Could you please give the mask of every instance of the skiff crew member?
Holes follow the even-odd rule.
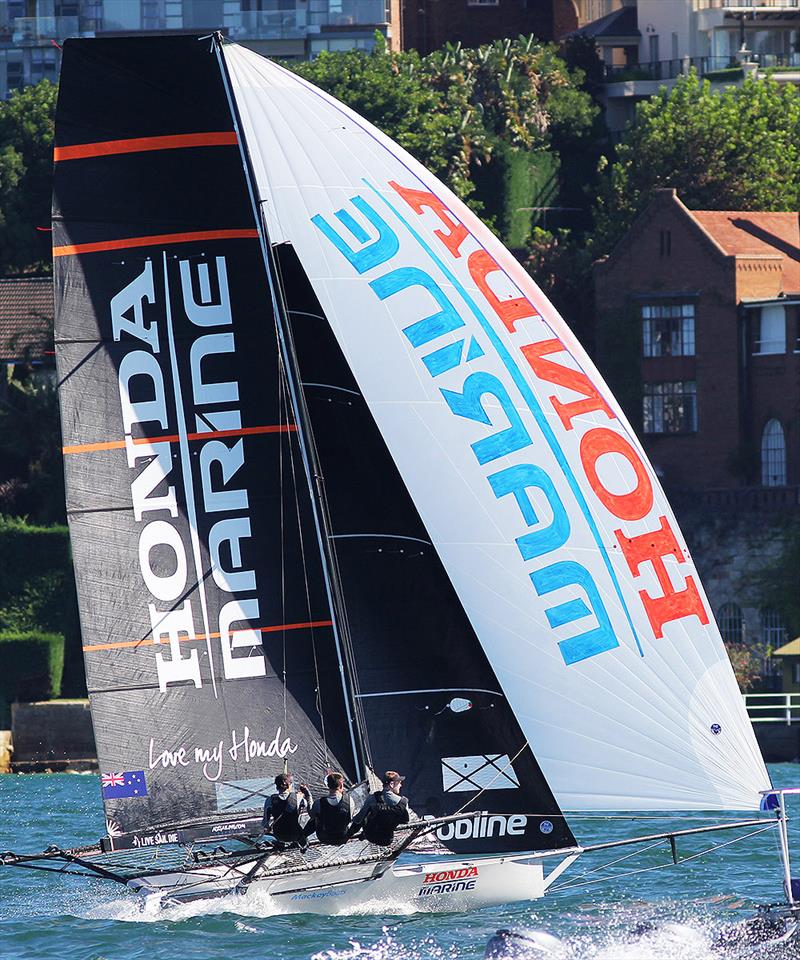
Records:
[[[313,804],[309,820],[304,829],[305,838],[315,831],[320,844],[341,845],[347,842],[349,829],[353,815],[352,799],[344,789],[344,778],[341,773],[333,772],[326,776],[326,783],[329,791],[328,796],[317,799]]]
[[[395,771],[391,770],[385,772],[383,780],[383,790],[371,794],[354,818],[347,835],[352,836],[361,828],[363,838],[376,845],[387,846],[392,843],[396,828],[401,824],[409,822],[412,814],[407,798],[400,795],[404,777]]]
[[[273,836],[282,843],[305,843],[303,828],[300,822],[300,817],[308,814],[312,803],[312,798],[307,786],[301,784],[295,792],[292,773],[279,773],[275,779],[276,793],[267,798],[264,806],[263,821],[263,831]]]

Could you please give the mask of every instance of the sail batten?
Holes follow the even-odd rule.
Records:
[[[753,809],[769,781],[724,649],[688,550],[650,464],[619,406],[569,329],[523,270],[468,209],[404,151],[342,104],[274,64],[238,47],[225,51],[249,149],[260,157],[254,170],[271,237],[292,244],[464,609],[556,797],[564,809]]]

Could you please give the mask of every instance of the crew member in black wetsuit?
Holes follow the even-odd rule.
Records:
[[[363,838],[379,846],[387,846],[392,843],[396,828],[401,824],[409,822],[412,813],[406,798],[400,795],[404,778],[395,771],[391,770],[385,772],[383,782],[383,790],[371,794],[353,820],[348,835],[352,836],[361,828]]]
[[[263,821],[263,831],[270,834],[283,843],[297,843],[304,847],[305,843],[303,827],[300,823],[300,817],[309,812],[313,800],[307,787],[301,784],[295,792],[291,773],[282,773],[275,777],[276,793],[267,798],[264,806]]]
[[[328,796],[318,799],[313,803],[309,820],[304,829],[305,838],[315,831],[320,844],[341,845],[346,843],[353,814],[352,799],[344,789],[344,776],[340,773],[330,773],[325,780],[329,791]]]

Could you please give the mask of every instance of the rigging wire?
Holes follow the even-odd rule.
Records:
[[[281,562],[280,577],[281,601],[281,624],[287,624],[285,583],[286,561],[285,536],[285,503],[284,499],[283,434],[279,440],[279,455],[278,469],[279,473],[280,549]],[[277,370],[278,400],[278,422],[280,426],[284,426],[284,419],[288,425],[288,417],[286,413],[286,387],[281,352],[279,348],[276,352]],[[289,737],[288,722],[287,687],[286,632],[285,627],[282,631],[282,666],[284,729],[285,735]],[[284,759],[284,773],[288,773],[288,755]],[[291,437],[289,443],[291,448]]]
[[[714,853],[722,848],[758,835],[775,827],[775,823],[770,822],[767,826],[762,827],[740,837],[736,837],[722,843],[714,844],[697,853],[679,859],[677,863],[667,862],[620,873],[616,873],[610,876],[559,884],[550,888],[549,892],[558,892],[574,888],[598,884],[631,876],[680,865],[710,853]],[[595,872],[600,869],[605,869],[628,857],[625,857],[586,872],[588,873]],[[636,853],[642,853],[651,848],[654,844]]]

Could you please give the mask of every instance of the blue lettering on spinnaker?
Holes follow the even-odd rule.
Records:
[[[528,489],[537,489],[544,493],[553,516],[550,524],[516,539],[517,545],[524,560],[530,560],[550,553],[567,543],[570,532],[570,524],[566,509],[549,475],[541,468],[532,464],[516,464],[487,478],[497,499],[509,494],[513,495],[529,528],[537,525],[541,522],[527,493]]]
[[[593,615],[596,625],[557,643],[566,664],[576,663],[619,646],[598,588],[589,571],[576,560],[559,561],[529,575],[539,597],[567,587],[573,596],[544,610],[552,629],[567,627]],[[528,526],[537,528],[515,539],[519,552],[525,561],[548,555],[567,543],[571,529],[566,509],[550,477],[539,466],[518,463],[487,478],[497,499],[512,493]],[[441,389],[442,396],[454,415],[496,428],[492,434],[470,443],[478,463],[484,465],[524,449],[534,442],[504,384],[490,372],[476,371],[467,375],[461,392]],[[486,317],[457,278],[391,202],[365,181],[420,245],[473,313],[514,381],[561,468],[594,537],[641,654],[641,647],[608,553],[578,483],[531,388]],[[369,283],[381,301],[416,286],[427,292],[439,309],[402,329],[411,346],[421,348],[462,328],[465,323],[448,295],[430,274],[416,266],[394,268]],[[400,248],[395,234],[362,197],[353,198],[353,205],[379,230],[379,239],[356,254],[320,216],[312,218],[314,222],[360,273],[385,263]],[[431,377],[437,377],[485,354],[482,347],[473,336],[464,361],[465,338],[439,346],[420,357]],[[535,488],[545,497],[553,518],[540,518],[526,490]],[[366,241],[363,229],[342,210],[336,216],[362,244]],[[382,258],[377,255],[378,246],[386,253],[393,245],[394,251]],[[483,403],[486,396],[495,398],[492,404]],[[502,425],[496,423],[498,413],[503,419]]]
[[[312,222],[342,254],[360,274],[391,259],[399,250],[399,241],[397,235],[372,207],[359,195],[350,199],[353,204],[378,231],[378,238],[360,250],[356,250],[320,215],[312,216]],[[368,234],[354,218],[346,210],[339,210],[334,215],[360,244],[366,244],[370,239]]]
[[[597,627],[557,643],[565,663],[572,664],[618,647],[619,643],[614,633],[611,622],[596,585],[586,568],[574,561],[560,561],[529,575],[539,597],[566,587],[578,586],[585,592],[589,605],[582,599],[570,599],[545,610],[548,621],[553,629],[572,623],[594,614],[598,623]]]
[[[483,403],[483,398],[487,396],[494,397],[499,403],[508,425],[502,430],[470,444],[479,464],[485,464],[530,445],[532,441],[503,383],[494,375],[484,372],[477,372],[469,375],[466,379],[461,393],[443,389],[441,393],[453,413],[458,416],[493,426],[493,421]]]
[[[382,301],[399,292],[415,286],[421,287],[429,293],[439,306],[440,310],[404,328],[403,332],[414,347],[421,346],[445,334],[464,326],[464,322],[443,290],[429,274],[416,267],[403,267],[394,270],[371,282],[370,285]]]

